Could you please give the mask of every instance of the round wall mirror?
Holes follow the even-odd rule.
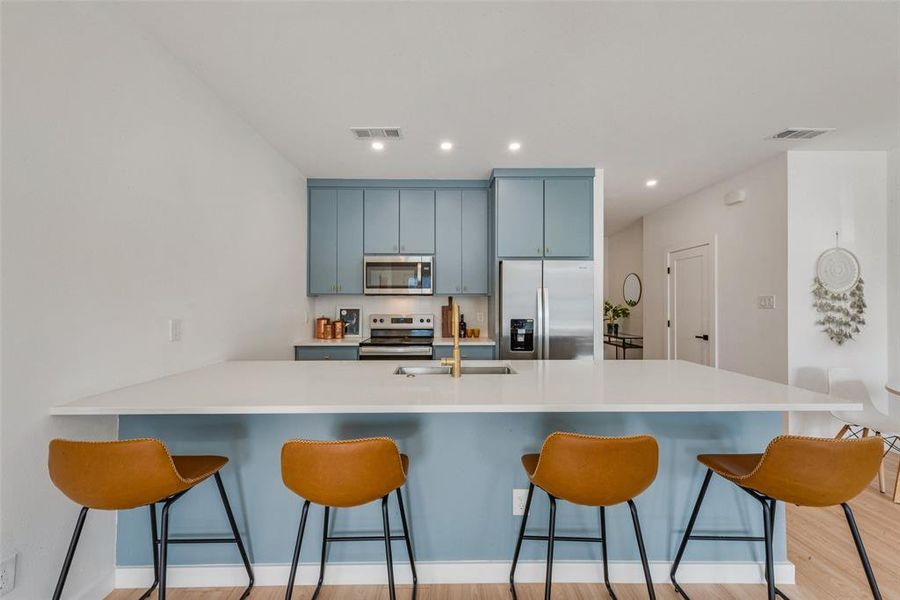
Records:
[[[630,307],[636,306],[640,301],[642,293],[642,285],[639,276],[635,273],[630,273],[624,278],[623,291],[624,302]]]

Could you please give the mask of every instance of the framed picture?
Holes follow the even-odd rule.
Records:
[[[361,337],[362,331],[362,309],[358,307],[348,307],[338,306],[336,308],[335,321],[339,320],[344,322],[344,336],[350,338]]]

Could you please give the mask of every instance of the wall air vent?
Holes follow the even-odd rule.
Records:
[[[356,139],[361,140],[386,139],[393,140],[402,138],[402,133],[400,127],[352,127],[351,131]]]
[[[775,140],[807,140],[815,138],[829,132],[834,131],[834,128],[808,128],[795,127],[785,129],[773,135],[768,139]]]

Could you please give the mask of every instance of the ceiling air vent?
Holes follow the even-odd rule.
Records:
[[[834,128],[804,128],[796,127],[794,128],[787,128],[773,135],[768,139],[777,140],[807,140],[812,139],[829,132],[834,131]]]
[[[384,139],[402,139],[401,129],[398,127],[353,127],[351,130],[356,139],[361,140]]]

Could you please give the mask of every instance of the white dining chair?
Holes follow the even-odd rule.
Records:
[[[835,438],[852,437],[867,437],[870,433],[882,438],[887,447],[885,455],[895,449],[900,450],[900,419],[881,412],[873,403],[865,385],[856,375],[851,368],[833,368],[828,370],[828,393],[833,396],[863,403],[863,411],[832,411],[832,416],[844,423]],[[883,461],[878,476],[880,493],[886,493],[884,466]],[[894,503],[900,503],[900,468],[898,470],[893,499]]]

